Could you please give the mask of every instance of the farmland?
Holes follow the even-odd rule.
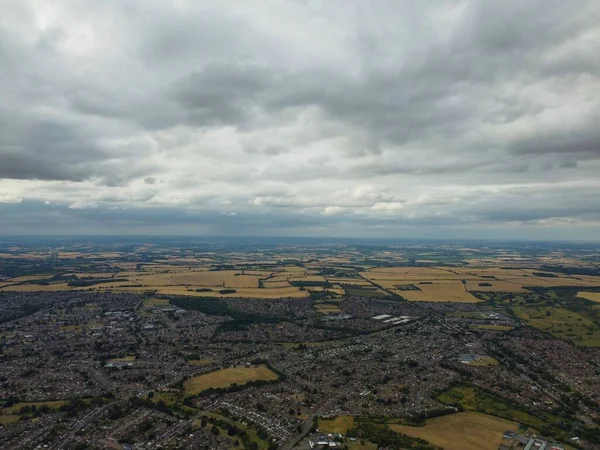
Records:
[[[596,303],[600,303],[600,292],[580,292],[576,295],[579,297]]]
[[[391,424],[390,429],[413,437],[417,437],[442,447],[446,450],[497,450],[502,441],[504,431],[516,431],[520,427],[517,423],[496,417],[476,412],[461,412],[453,414],[427,420],[425,426],[419,427]]]
[[[210,388],[222,388],[231,386],[233,384],[242,385],[252,381],[264,380],[267,381],[277,380],[278,376],[264,365],[257,365],[259,366],[237,367],[223,369],[198,376],[189,379],[184,382],[184,390],[187,395],[194,395]]]

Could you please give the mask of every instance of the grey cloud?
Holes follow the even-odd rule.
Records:
[[[5,6],[7,18],[0,27],[0,71],[6,75],[0,88],[0,187],[7,198],[39,199],[65,203],[50,210],[54,217],[134,227],[163,213],[170,217],[156,220],[168,227],[194,228],[193,218],[203,217],[202,230],[233,223],[253,229],[326,231],[343,225],[346,230],[393,230],[393,223],[403,227],[523,223],[555,218],[594,222],[600,210],[596,197],[600,155],[599,113],[600,63],[596,55],[599,44],[600,5],[592,0],[578,2],[577,7],[563,1],[456,1],[440,3],[380,0],[367,7],[357,1],[316,3],[295,1],[230,3],[219,1],[181,3],[108,0],[55,5],[50,22],[44,5],[25,1]],[[24,223],[38,211],[28,202],[18,210]],[[351,196],[359,183],[374,187],[359,199]],[[97,205],[92,209],[68,209],[68,204]],[[128,210],[109,212],[115,204]]]

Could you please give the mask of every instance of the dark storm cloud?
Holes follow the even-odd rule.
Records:
[[[94,173],[94,165],[105,160],[107,155],[75,124],[61,123],[56,121],[17,116],[5,111],[0,114],[0,177],[18,179],[65,180],[80,181]]]

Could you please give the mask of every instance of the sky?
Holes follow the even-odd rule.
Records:
[[[0,0],[0,234],[134,234],[370,237],[485,238],[600,240],[600,3],[596,0],[415,1],[393,0],[212,0],[194,1],[172,0]]]

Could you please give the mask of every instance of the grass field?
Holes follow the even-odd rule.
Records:
[[[335,305],[327,304],[315,304],[314,306],[317,312],[318,312],[322,314],[337,314],[341,313],[341,311],[339,307]]]
[[[508,325],[474,325],[470,328],[476,329],[492,331],[500,331],[498,332],[508,331],[513,329],[513,327]]]
[[[224,369],[194,377],[184,382],[184,390],[187,395],[194,395],[207,389],[212,388],[220,388],[227,387],[235,383],[239,385],[245,384],[251,381],[261,380],[272,381],[279,377],[265,365],[259,365],[248,367],[236,367]]]
[[[167,307],[169,306],[169,301],[168,299],[154,298],[149,298],[144,300],[144,305],[148,306]]]
[[[132,355],[129,355],[121,358],[117,358],[111,359],[107,362],[113,363],[120,362],[132,362],[136,360],[136,357]]]
[[[469,385],[461,385],[444,392],[438,396],[438,400],[442,403],[450,405],[460,404],[466,411],[476,411],[504,418],[516,422],[539,428],[545,423],[540,419],[524,411],[515,408],[503,399],[490,394],[484,391]]]
[[[191,360],[187,361],[188,364],[193,365],[199,366],[211,364],[213,361],[210,359],[198,359],[196,360]]]
[[[460,412],[455,414],[429,419],[424,427],[413,427],[393,424],[388,426],[393,430],[414,437],[423,439],[446,450],[497,450],[502,441],[504,430],[517,431],[519,424],[492,416],[475,412]]]
[[[469,365],[474,366],[494,366],[499,364],[499,362],[495,359],[491,357],[487,356],[482,356],[469,363]]]
[[[359,439],[355,440],[357,441],[347,441],[346,444],[349,450],[377,450],[378,446],[375,444],[371,442]]]
[[[548,332],[558,338],[572,341],[576,344],[593,347],[600,347],[600,329],[590,320],[575,312],[563,308],[547,307],[514,307],[514,311],[517,316],[525,321],[530,325],[541,330]]]
[[[334,419],[318,419],[318,428],[321,432],[330,433],[338,433],[346,436],[348,430],[354,428],[354,420],[353,416],[338,416]]]

